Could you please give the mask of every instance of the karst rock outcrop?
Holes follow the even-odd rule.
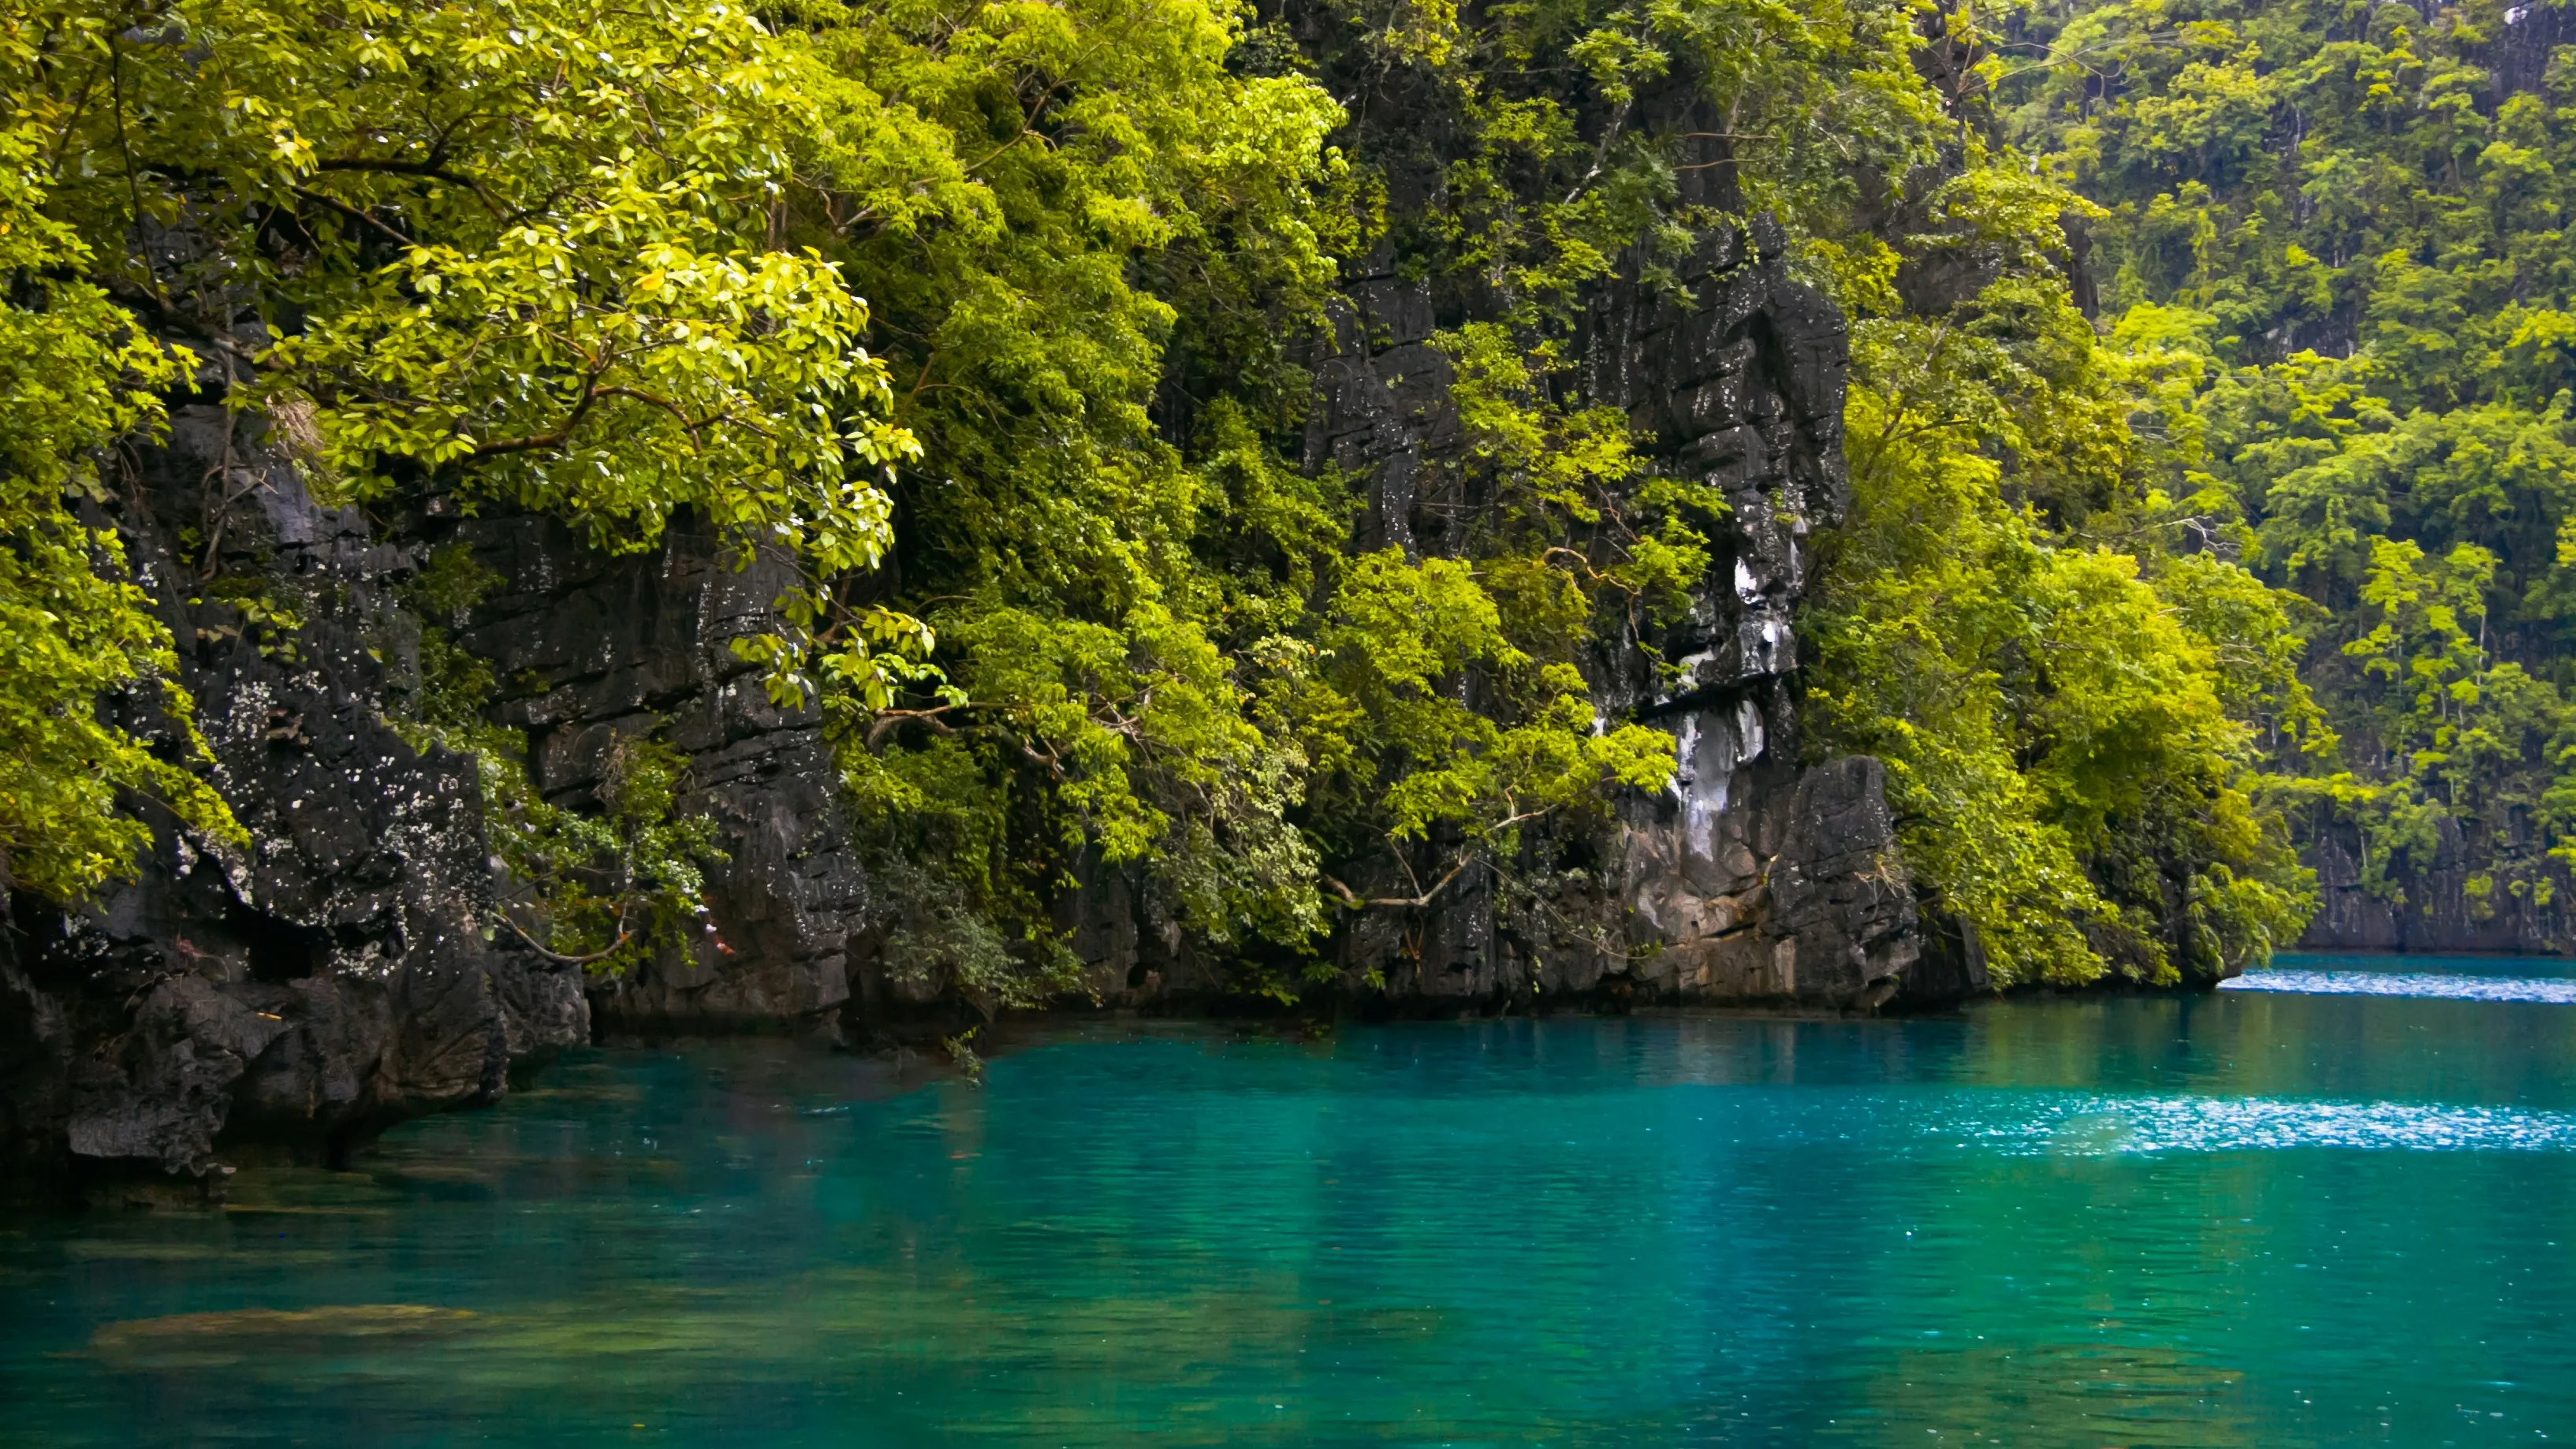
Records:
[[[320,505],[262,421],[202,394],[175,401],[172,429],[93,519],[122,533],[132,569],[176,637],[223,791],[252,837],[248,852],[214,852],[163,822],[137,876],[68,914],[18,896],[0,960],[0,1133],[20,1176],[186,1195],[220,1181],[224,1158],[270,1150],[329,1160],[403,1117],[494,1099],[553,1053],[611,1031],[779,1030],[848,1038],[881,1017],[941,1009],[886,953],[866,871],[850,849],[819,716],[776,706],[731,641],[763,630],[784,579],[737,567],[684,516],[652,552],[612,556],[551,521],[506,513],[382,515]],[[1627,409],[1666,467],[1723,487],[1733,520],[1687,620],[1652,643],[1684,671],[1657,677],[1640,658],[1596,660],[1596,696],[1675,735],[1680,770],[1668,792],[1625,799],[1599,868],[1544,899],[1507,895],[1473,872],[1422,908],[1351,915],[1329,946],[1351,1000],[1393,1012],[1644,1001],[1858,1011],[1967,989],[1959,971],[1930,981],[1877,762],[1801,763],[1797,722],[1798,614],[1815,538],[1842,510],[1843,320],[1785,272],[1779,235],[1725,231],[1692,259],[1685,302],[1623,282],[1598,287],[1584,331],[1585,391]],[[651,731],[688,758],[683,810],[713,818],[728,860],[711,872],[705,930],[615,980],[548,957],[500,923],[475,762],[410,746],[395,725],[420,683],[424,622],[491,664],[494,723],[523,731],[535,786],[548,800],[581,806],[619,736]],[[1305,462],[1367,479],[1358,544],[1435,555],[1459,507],[1429,462],[1459,444],[1430,298],[1391,272],[1351,284],[1336,333],[1317,356]],[[1104,869],[1065,894],[1059,916],[1086,969],[1070,1008],[1223,1009],[1227,963],[1196,955],[1134,880]],[[439,551],[461,546],[499,584],[469,608],[431,621],[407,586]],[[207,593],[224,572],[261,574],[301,603],[294,628],[251,628]]]

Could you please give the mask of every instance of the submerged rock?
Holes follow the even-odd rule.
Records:
[[[259,1308],[173,1315],[111,1323],[96,1331],[89,1344],[92,1352],[115,1367],[130,1369],[219,1366],[286,1355],[347,1353],[357,1343],[435,1339],[467,1331],[477,1325],[477,1315],[467,1310],[412,1304],[358,1304],[287,1310]]]

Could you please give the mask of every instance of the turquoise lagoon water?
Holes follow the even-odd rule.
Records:
[[[2571,978],[2546,963],[2302,960],[2210,997],[1992,1002],[1953,1017],[1886,1022],[1683,1017],[1349,1027],[1308,1041],[1201,1030],[1089,1031],[997,1054],[981,1086],[778,1045],[587,1052],[496,1110],[409,1124],[346,1173],[245,1168],[227,1212],[0,1222],[0,1442],[33,1445],[2095,1445],[2524,1444],[2576,1440],[2576,1011],[2543,988]]]

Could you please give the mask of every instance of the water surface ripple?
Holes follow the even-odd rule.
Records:
[[[2203,1152],[2326,1147],[2357,1149],[2576,1151],[2576,1114],[2399,1102],[2354,1102],[2065,1093],[2015,1097],[1991,1118],[1964,1116],[1953,1129],[1970,1142],[2008,1152],[2107,1153]]]
[[[2305,994],[2350,994],[2449,999],[2576,1004],[2576,979],[2467,976],[2427,973],[2310,970],[2282,968],[2250,973],[2222,984],[2221,990]]]
[[[997,1054],[981,1087],[775,1043],[585,1052],[496,1110],[411,1123],[345,1173],[251,1166],[222,1214],[7,1218],[0,1243],[0,1442],[11,1445],[1125,1446],[1234,1445],[2508,1445],[2576,1438],[2576,1013],[2542,1000],[2253,989],[2189,998],[2007,1001],[1904,1022],[1694,1017],[1345,1027],[1315,1040],[1133,1025],[1060,1035]],[[2499,973],[2419,960],[2390,977]]]

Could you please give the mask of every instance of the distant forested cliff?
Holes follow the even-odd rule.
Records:
[[[2091,204],[2080,220],[2091,305],[2115,349],[2175,354],[2174,403],[2197,457],[2173,489],[2179,528],[2295,596],[2306,679],[2326,723],[2300,755],[2276,750],[2277,799],[2328,880],[2315,939],[2339,944],[2562,949],[2570,935],[2562,894],[2576,850],[2576,659],[2576,432],[2576,259],[2565,230],[2576,177],[2576,13],[2553,5],[2292,4],[2078,4],[2014,12],[1994,39],[2005,133]]]

